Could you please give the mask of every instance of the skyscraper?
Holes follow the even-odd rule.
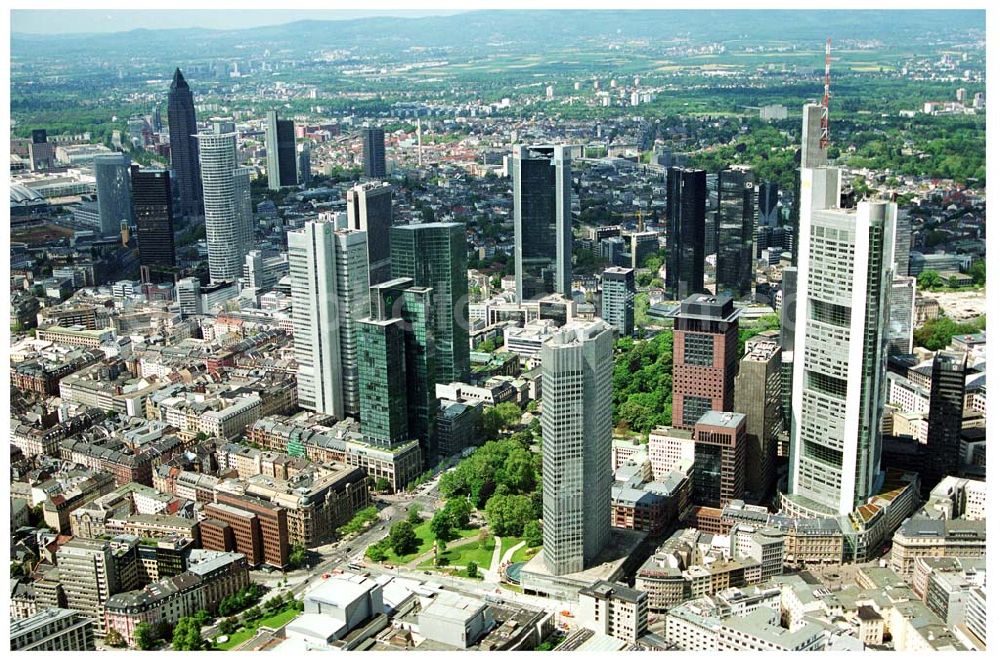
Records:
[[[773,339],[759,336],[748,342],[746,352],[739,364],[739,371],[735,379],[734,410],[746,416],[746,474],[745,485],[751,499],[757,503],[766,502],[772,491],[775,480],[778,435],[781,428],[781,346]]]
[[[173,268],[176,262],[175,257],[173,222],[173,200],[171,182],[169,171],[164,169],[141,168],[133,164],[131,171],[131,180],[134,214],[140,262],[140,268],[144,273],[144,281],[149,281],[149,272],[158,268]]]
[[[392,225],[392,186],[386,182],[370,182],[354,186],[347,191],[347,205],[348,227],[365,231],[368,238],[369,277],[371,286],[391,279],[390,244],[389,230]]]
[[[750,294],[754,284],[755,260],[753,252],[756,210],[753,177],[750,172],[726,170],[718,173],[718,203],[716,253],[716,294],[727,293],[738,300]]]
[[[758,185],[758,214],[760,226],[775,227],[778,225],[778,207],[779,191],[777,182],[769,181],[761,181]]]
[[[363,143],[364,175],[369,178],[384,178],[386,174],[385,149],[385,134],[383,129],[378,127],[364,127],[361,132]]]
[[[790,492],[782,506],[791,511],[830,516],[847,514],[873,494],[877,484],[881,452],[881,426],[884,401],[890,290],[893,270],[895,204],[884,202],[861,202],[856,210],[837,209],[813,210],[803,197],[795,337],[790,468]],[[810,173],[824,171],[803,169],[804,190]]]
[[[111,236],[119,233],[123,221],[131,224],[133,218],[132,211],[130,160],[126,154],[115,154],[99,155],[94,158],[94,170],[96,181],[98,212],[100,220],[100,230],[103,237]]]
[[[620,338],[631,337],[634,333],[634,300],[636,291],[635,284],[634,270],[616,267],[605,269],[601,277],[601,319],[617,330]]]
[[[297,171],[294,123],[290,120],[280,120],[276,111],[267,111],[266,141],[268,187],[272,190],[277,190],[283,187],[298,185]]]
[[[693,294],[700,294],[704,290],[706,174],[704,170],[670,168],[667,175],[667,219],[669,230],[668,250],[670,258],[667,267],[667,287],[673,300],[683,300]]]
[[[896,277],[904,278],[909,276],[909,261],[912,242],[912,222],[909,216],[909,210],[899,210],[897,216],[895,254]]]
[[[573,321],[560,329],[541,346],[542,395],[545,402],[542,413],[543,451],[543,559],[546,567],[554,576],[583,571],[595,559],[609,540],[611,533],[611,485],[612,380],[614,332],[602,321]]]
[[[181,212],[184,216],[193,216],[200,215],[202,211],[202,198],[201,177],[199,167],[198,144],[196,136],[198,132],[192,93],[180,70],[176,68],[170,88],[167,111],[169,127],[171,166],[175,174],[180,196]]]
[[[361,431],[367,442],[377,446],[391,448],[409,440],[418,439],[426,465],[437,455],[434,434],[437,406],[433,377],[435,368],[434,313],[431,288],[416,287],[410,278],[398,278],[370,287],[371,316],[358,322],[358,353],[361,402]]]
[[[336,229],[332,222],[307,222],[303,229],[288,233],[289,276],[291,280],[292,312],[296,361],[298,365],[298,400],[301,407],[330,414],[340,419],[360,414],[356,323],[370,314],[367,257],[367,238],[363,231]]]
[[[296,163],[298,180],[298,184],[307,184],[312,180],[311,163],[311,151],[308,144],[302,144],[297,147]]]
[[[888,346],[889,356],[900,355],[905,355],[913,353],[913,337],[915,314],[916,278],[896,276],[891,285],[889,322],[888,331]]]
[[[734,381],[738,366],[739,310],[734,308],[732,299],[727,295],[717,297],[705,294],[693,294],[681,302],[670,314],[674,320],[672,424],[675,428],[690,430],[706,411],[733,411],[734,393]]]
[[[944,476],[956,476],[961,465],[961,437],[965,395],[966,353],[957,351],[939,351],[933,361],[927,423],[927,445],[924,452],[925,467],[921,474],[921,484],[924,491],[929,492]]]
[[[252,234],[252,213],[250,195],[249,169],[238,166],[237,159],[235,127],[231,121],[214,120],[212,130],[197,135],[199,160],[201,174],[210,277],[213,282],[236,279],[241,276],[244,259],[251,246]]]
[[[515,146],[513,154],[513,180],[516,295],[519,302],[535,299],[552,293],[571,296],[572,254],[571,194],[572,177],[570,149],[564,146]]]
[[[742,413],[707,411],[695,422],[693,430],[694,454],[692,497],[692,505],[721,509],[735,499],[742,499],[744,495],[746,464],[746,417]]]
[[[395,226],[390,229],[391,270],[394,278],[411,278],[417,287],[432,287],[434,303],[434,339],[436,356],[435,383],[448,383],[467,380],[469,372],[468,292],[467,251],[465,225],[461,223],[426,223]]]
[[[47,141],[47,133],[45,129],[32,129],[31,141],[28,146],[29,150],[29,158],[32,171],[36,171],[50,169],[56,166],[55,151],[55,146],[51,143]]]

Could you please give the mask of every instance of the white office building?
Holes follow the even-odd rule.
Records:
[[[614,332],[604,321],[573,321],[562,328],[543,344],[541,352],[543,407],[542,415],[543,449],[543,557],[547,570],[556,576],[583,571],[599,554],[611,536],[611,458],[612,432],[611,409]]]
[[[358,418],[360,407],[355,322],[370,315],[369,289],[368,248],[366,231],[339,229],[332,222],[308,222],[303,229],[288,234],[288,257],[292,299],[292,314],[295,355],[298,366],[298,398],[300,407],[333,415],[341,420],[348,415]]]
[[[237,166],[237,134],[231,121],[215,120],[210,131],[198,134],[199,156],[203,190],[206,234],[211,282],[237,279],[242,275],[244,259],[251,246],[252,238],[252,211],[250,195],[250,169]]]

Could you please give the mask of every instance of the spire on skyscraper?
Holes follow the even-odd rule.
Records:
[[[171,85],[171,89],[188,89],[189,87],[184,77],[179,68],[176,68]]]

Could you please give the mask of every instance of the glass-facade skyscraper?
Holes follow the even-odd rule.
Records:
[[[528,301],[553,293],[571,296],[572,257],[571,190],[572,179],[570,149],[564,146],[515,146],[513,156],[514,223],[516,292],[518,301]]]
[[[701,293],[704,288],[706,213],[706,172],[702,170],[671,168],[667,173],[668,262],[666,287],[672,299],[683,300],[693,294]]]
[[[754,279],[754,256],[753,252],[756,210],[753,176],[748,172],[733,170],[718,172],[716,242],[716,294],[728,293],[735,299],[742,299],[751,292]]]
[[[171,178],[168,170],[162,169],[131,167],[131,180],[134,214],[140,262],[140,268],[153,269],[160,267],[171,268],[175,266],[175,252],[173,222],[173,202]]]
[[[202,190],[199,163],[197,133],[198,133],[193,96],[189,86],[179,69],[176,69],[170,88],[167,111],[169,127],[171,167],[175,174],[179,193],[182,214],[186,216],[201,215]]]
[[[94,169],[96,184],[100,232],[105,237],[114,235],[121,231],[122,221],[131,224],[133,219],[130,160],[126,154],[115,154],[99,155],[94,158]]]
[[[391,227],[390,234],[391,266],[393,278],[411,278],[417,287],[432,287],[434,303],[436,359],[435,382],[446,383],[466,380],[470,370],[469,355],[467,248],[464,223],[425,223]]]
[[[364,176],[370,178],[384,178],[386,174],[385,147],[385,134],[383,129],[378,127],[364,127],[361,132],[363,143]]]
[[[280,120],[276,111],[269,111],[267,115],[266,136],[267,169],[268,185],[269,189],[274,190],[289,186],[295,186],[298,182],[296,156],[294,123],[290,120]]]
[[[611,267],[605,270],[601,276],[601,319],[617,330],[619,337],[623,338],[630,337],[634,334],[634,300],[636,292],[634,270],[630,268]]]
[[[369,279],[372,285],[379,284],[392,278],[390,260],[390,241],[389,232],[392,225],[392,186],[386,182],[367,182],[347,189],[347,206],[348,226],[354,229],[366,231],[368,237]]]

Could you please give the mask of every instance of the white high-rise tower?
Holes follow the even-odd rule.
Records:
[[[806,199],[805,192],[819,196],[826,192],[828,179],[836,179],[829,168],[803,170],[803,191],[796,308],[795,347],[792,388],[792,416],[789,494],[784,497],[783,508],[791,514],[830,516],[848,514],[874,494],[879,485],[882,416],[884,400],[891,284],[893,280],[896,204],[888,202],[861,202],[857,209],[817,208]]]
[[[611,534],[611,499],[612,385],[614,330],[602,321],[574,321],[559,329],[541,348],[542,389],[544,404],[542,414],[543,450],[543,558],[547,569],[555,576],[578,572],[588,567],[607,543]]]
[[[314,221],[306,223],[304,229],[288,233],[289,274],[291,279],[292,309],[295,354],[298,365],[298,399],[301,407],[330,414],[340,419],[350,415],[357,418],[360,412],[355,322],[370,315],[367,234],[363,231],[337,228],[333,222]]]
[[[203,194],[210,277],[212,282],[235,280],[241,276],[245,257],[251,246],[252,238],[252,212],[250,194],[250,168],[238,167],[237,159],[235,126],[231,121],[215,120],[211,131],[198,134],[199,157]]]

